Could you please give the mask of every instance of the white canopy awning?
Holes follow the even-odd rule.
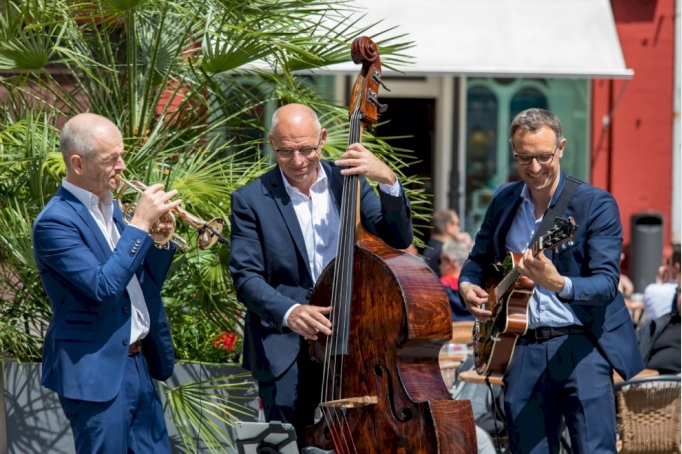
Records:
[[[414,41],[416,46],[406,52],[416,57],[412,64],[398,68],[410,76],[446,75],[521,77],[631,78],[634,71],[626,68],[609,0],[371,0],[366,3],[366,15],[358,25],[368,25],[382,20],[377,28],[383,30],[396,26],[392,34],[408,33],[404,40]],[[331,66],[322,72],[341,74],[357,74],[359,67],[350,62]],[[385,69],[384,74],[391,75],[392,71]]]

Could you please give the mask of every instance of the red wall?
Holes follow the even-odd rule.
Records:
[[[612,0],[613,13],[626,65],[636,73],[631,80],[594,80],[593,86],[592,149],[591,183],[612,193],[619,204],[624,231],[624,245],[630,245],[630,220],[632,214],[650,210],[662,213],[664,217],[664,246],[669,249],[672,194],[672,139],[674,76],[674,0]],[[603,121],[610,111],[614,112],[609,127]]]

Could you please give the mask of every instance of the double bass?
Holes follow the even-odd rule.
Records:
[[[438,361],[439,350],[452,336],[451,315],[447,296],[440,282],[425,263],[410,254],[394,249],[364,229],[360,222],[359,175],[345,176],[340,212],[339,244],[336,258],[325,269],[315,285],[309,304],[331,307],[332,334],[310,342],[310,355],[323,364],[321,419],[307,428],[306,441],[298,440],[304,454],[337,453],[471,454],[477,452],[474,421],[470,402],[452,400],[442,378]],[[372,128],[385,108],[378,100],[381,66],[376,46],[368,37],[353,40],[351,51],[353,61],[363,66],[351,94],[349,143],[361,142],[362,130]]]

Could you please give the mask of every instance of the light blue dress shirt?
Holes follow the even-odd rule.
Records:
[[[528,316],[529,328],[535,328],[543,326],[558,327],[573,325],[583,325],[569,305],[560,301],[556,293],[536,285],[531,299],[529,303],[529,312]],[[505,247],[508,252],[522,253],[529,245],[541,223],[543,218],[535,219],[534,208],[528,187],[524,186],[521,195],[522,201],[519,206],[505,241]],[[566,276],[564,289],[559,294],[561,298],[571,301],[573,297],[572,281]]]

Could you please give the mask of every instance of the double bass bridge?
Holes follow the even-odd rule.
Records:
[[[359,397],[356,397],[334,400],[320,403],[319,405],[322,407],[347,409],[350,408],[357,408],[377,404],[378,400],[377,396],[363,396]]]

